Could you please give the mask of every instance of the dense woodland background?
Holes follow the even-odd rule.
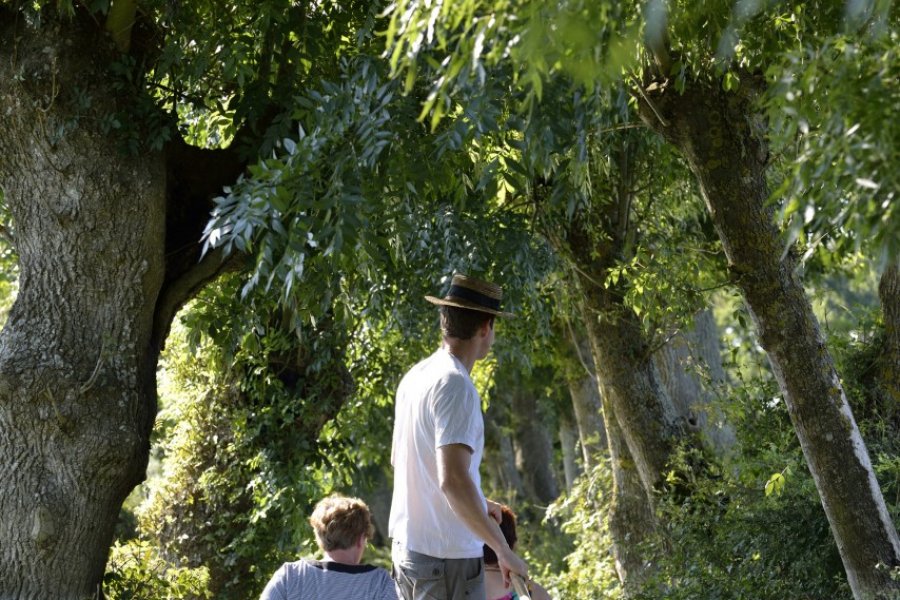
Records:
[[[501,282],[515,319],[498,322],[496,348],[472,373],[486,406],[486,490],[520,514],[520,551],[555,598],[777,599],[900,598],[900,139],[900,18],[890,0],[838,2],[529,0],[255,1],[102,0],[2,1],[0,11],[0,303],[5,320],[0,347],[0,598],[254,598],[280,563],[316,552],[307,517],[316,500],[332,492],[359,495],[371,505],[379,529],[367,558],[387,566],[393,393],[404,371],[440,344],[437,314],[421,297],[445,291],[455,270]]]

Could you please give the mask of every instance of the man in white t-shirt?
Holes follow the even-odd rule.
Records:
[[[412,368],[401,381],[396,395],[395,418],[391,461],[394,468],[394,487],[388,535],[393,539],[392,557],[398,589],[405,600],[435,599],[440,600],[484,599],[483,543],[495,550],[507,586],[512,572],[527,578],[527,566],[509,547],[498,525],[501,517],[500,505],[485,499],[482,492],[479,469],[484,447],[484,428],[480,397],[471,380],[470,373],[476,361],[487,355],[494,341],[494,319],[498,316],[513,316],[500,310],[501,291],[500,286],[456,273],[445,298],[425,297],[430,302],[441,307],[442,347]]]

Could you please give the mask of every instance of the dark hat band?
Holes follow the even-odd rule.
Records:
[[[499,311],[500,309],[500,300],[488,296],[471,289],[455,285],[451,285],[447,297],[452,297],[464,299],[489,309]]]

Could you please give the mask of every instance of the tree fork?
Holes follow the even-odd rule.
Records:
[[[0,81],[8,82],[0,92],[0,184],[16,225],[21,288],[0,337],[0,477],[6,489],[0,497],[0,598],[79,600],[97,595],[119,511],[126,496],[145,476],[156,406],[155,372],[162,340],[177,307],[218,270],[215,263],[198,264],[200,235],[215,187],[235,178],[238,167],[231,152],[180,150],[208,158],[203,171],[179,178],[163,152],[124,156],[117,140],[102,128],[104,117],[117,111],[114,103],[129,100],[113,88],[106,66],[117,54],[96,23],[89,19],[46,20],[39,31],[6,9],[0,7]],[[71,92],[76,89],[93,100],[87,110]],[[181,218],[172,221],[172,206],[181,206]]]
[[[624,250],[629,236],[628,228],[622,223],[623,203],[630,203],[630,198],[623,194],[617,194],[615,200],[597,200],[599,206],[577,213],[567,227],[564,239],[554,241],[556,247],[569,256],[576,269],[584,305],[585,326],[592,351],[599,385],[606,405],[607,399],[614,406],[619,426],[649,498],[657,488],[677,442],[681,435],[672,404],[659,380],[640,322],[634,311],[624,305],[622,292],[617,285],[604,286],[608,273]],[[599,242],[591,232],[592,226],[601,233]]]
[[[640,556],[634,545],[649,538],[656,527],[652,497],[662,484],[664,472],[681,434],[672,405],[660,381],[637,315],[624,304],[622,292],[617,285],[604,286],[610,269],[623,254],[631,236],[628,220],[631,198],[629,193],[616,193],[608,201],[598,197],[592,210],[580,210],[567,225],[562,240],[549,235],[558,249],[567,254],[576,271],[581,291],[583,320],[590,344],[600,391],[613,471],[614,489],[611,506],[610,525],[617,571],[628,595],[637,592],[653,567],[651,562]],[[631,181],[620,182],[620,192],[632,188]],[[620,157],[620,164],[627,168],[627,159]]]
[[[695,176],[724,247],[735,282],[741,289],[757,327],[762,347],[766,349],[838,546],[855,599],[888,598],[900,587],[900,582],[891,580],[888,567],[900,566],[900,542],[889,515],[864,444],[848,404],[838,376],[796,272],[794,254],[784,252],[784,243],[774,223],[765,176],[768,153],[763,121],[754,109],[754,78],[746,74],[739,94],[724,92],[717,82],[689,82],[681,95],[663,85],[649,86],[649,102],[638,97],[641,119],[681,151]]]

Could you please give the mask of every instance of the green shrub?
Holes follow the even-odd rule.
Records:
[[[177,566],[167,562],[160,557],[155,547],[145,541],[132,540],[124,544],[117,543],[113,546],[104,579],[103,588],[105,597],[109,600],[201,600],[214,598],[208,589],[209,575],[205,567],[192,569]]]
[[[611,550],[612,543],[608,527],[609,501],[612,487],[612,475],[607,460],[602,460],[590,471],[582,475],[576,482],[571,491],[547,509],[548,520],[559,521],[561,530],[576,541],[564,559],[564,568],[558,569],[551,564],[537,565],[537,571],[541,573],[541,580],[553,598],[600,598],[612,600],[622,597],[623,590],[618,579]]]

